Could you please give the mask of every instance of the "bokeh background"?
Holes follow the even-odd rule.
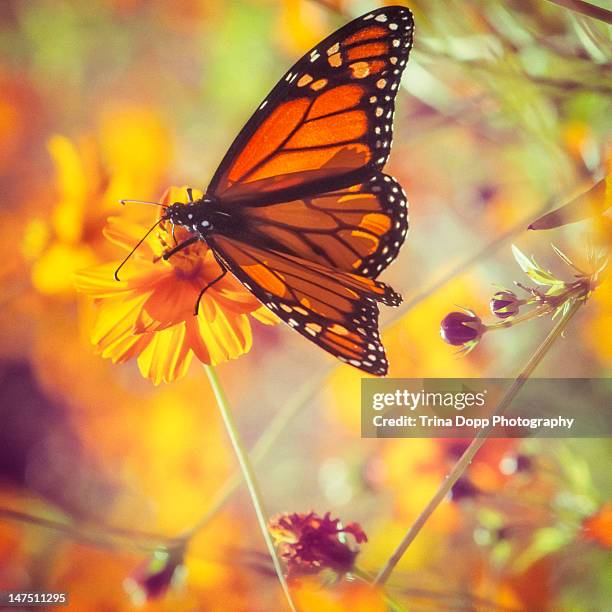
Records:
[[[0,9],[0,322],[0,590],[68,590],[73,610],[133,610],[123,582],[161,544],[199,523],[236,466],[205,375],[196,362],[181,381],[157,386],[142,378],[134,362],[116,366],[96,355],[89,340],[92,306],[73,289],[74,271],[118,258],[121,253],[101,236],[106,217],[118,214],[118,198],[157,199],[170,184],[204,188],[236,132],[293,61],[339,25],[380,4],[368,1],[256,0],[3,0]],[[485,316],[495,286],[526,280],[510,254],[511,241],[564,278],[573,272],[551,253],[551,241],[579,262],[585,262],[594,223],[579,223],[548,232],[527,232],[526,226],[547,207],[561,205],[611,170],[611,27],[546,1],[410,1],[416,23],[415,47],[398,98],[395,143],[388,169],[403,184],[411,205],[411,230],[401,256],[383,277],[406,297],[401,310],[382,313],[383,336],[394,377],[513,377],[552,326],[546,318],[488,335],[470,355],[460,358],[438,336],[441,318],[460,304]],[[393,596],[412,610],[603,610],[612,599],[611,570],[610,441],[600,439],[555,440],[490,440],[453,493],[439,508],[404,557],[389,585]],[[368,535],[357,564],[366,571],[378,571],[465,446],[465,442],[441,440],[361,440],[359,430],[359,371],[339,364],[285,327],[254,324],[254,345],[249,354],[218,368],[245,440],[252,446],[275,417],[278,436],[265,446],[257,470],[269,513],[315,510],[360,523]],[[283,605],[246,493],[241,488],[191,539],[183,583],[145,606],[153,610],[277,610]],[[535,373],[539,377],[609,377],[612,358],[611,284],[603,282]],[[305,597],[307,610],[377,609],[367,594],[328,588]]]

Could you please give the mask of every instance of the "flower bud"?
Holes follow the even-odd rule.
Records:
[[[154,553],[152,557],[136,568],[124,581],[124,587],[135,605],[141,605],[148,601],[161,598],[175,582],[181,581],[183,576],[183,551],[167,551],[159,550]]]
[[[443,340],[449,344],[457,346],[476,341],[480,338],[484,330],[484,327],[479,317],[470,312],[451,312],[441,321],[440,333]]]
[[[470,480],[465,477],[463,477],[454,484],[451,490],[451,498],[453,502],[458,502],[465,499],[472,499],[479,495],[480,491]]]
[[[513,292],[508,290],[502,290],[495,293],[491,299],[490,304],[490,311],[497,317],[503,319],[516,315],[519,311],[521,302]]]

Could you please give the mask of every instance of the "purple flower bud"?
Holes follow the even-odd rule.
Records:
[[[494,294],[490,302],[490,311],[497,317],[503,319],[516,315],[519,311],[521,302],[515,294],[508,290],[502,290]]]
[[[458,502],[464,499],[471,499],[477,496],[480,492],[478,488],[467,478],[463,477],[454,484],[451,490],[451,498],[453,502]]]
[[[466,312],[451,312],[442,320],[441,324],[440,333],[443,340],[449,344],[457,346],[463,345],[469,342],[477,341],[481,336],[484,330],[481,320],[476,315]]]
[[[134,602],[139,605],[151,600],[161,598],[171,586],[182,568],[182,551],[176,551],[168,552],[159,550],[155,552],[153,556],[136,568],[124,582],[124,587]]]

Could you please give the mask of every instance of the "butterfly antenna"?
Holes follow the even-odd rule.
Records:
[[[120,202],[120,204],[124,205],[128,203],[134,203],[139,204],[150,205],[165,208],[167,206],[158,202],[148,201],[129,199],[122,199],[118,201]]]
[[[114,277],[116,281],[121,281],[118,275],[123,266],[124,266],[138,248],[146,239],[161,222],[165,220],[165,217],[162,217],[154,224],[138,242],[117,268],[114,273]]]

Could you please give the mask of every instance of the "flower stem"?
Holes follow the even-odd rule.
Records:
[[[69,538],[89,545],[111,550],[122,550],[127,549],[149,554],[161,548],[171,549],[185,545],[183,541],[177,538],[168,538],[155,534],[150,534],[136,530],[120,529],[105,525],[85,531],[83,527],[69,522],[67,518],[60,520],[45,517],[0,506],[0,519],[33,525],[43,528],[53,530]]]
[[[548,1],[573,11],[604,22],[612,25],[612,11],[592,4],[583,0],[548,0]]]
[[[247,453],[236,426],[225,394],[215,370],[211,366],[205,365],[205,369],[215,396],[225,427],[231,442],[247,486],[259,525],[280,583],[290,609],[294,612],[297,612],[286,579],[271,536],[268,530],[266,513],[263,504],[262,497],[254,471]]]
[[[437,491],[409,529],[394,552],[380,571],[373,582],[376,586],[385,584],[399,561],[421,530],[427,521],[468,467],[476,454],[486,441],[493,426],[489,425],[478,433],[440,486]],[[553,344],[561,335],[574,315],[585,302],[577,299],[572,305],[565,316],[561,318],[545,339],[533,354],[499,402],[491,416],[501,415],[510,404]]]
[[[327,366],[301,386],[284,403],[254,444],[249,454],[252,464],[255,465],[264,458],[291,420],[319,391],[325,378],[331,369]],[[214,517],[231,497],[239,487],[242,481],[241,473],[237,470],[222,486],[216,493],[209,507],[200,519],[182,534],[179,538],[186,541],[208,525]]]

